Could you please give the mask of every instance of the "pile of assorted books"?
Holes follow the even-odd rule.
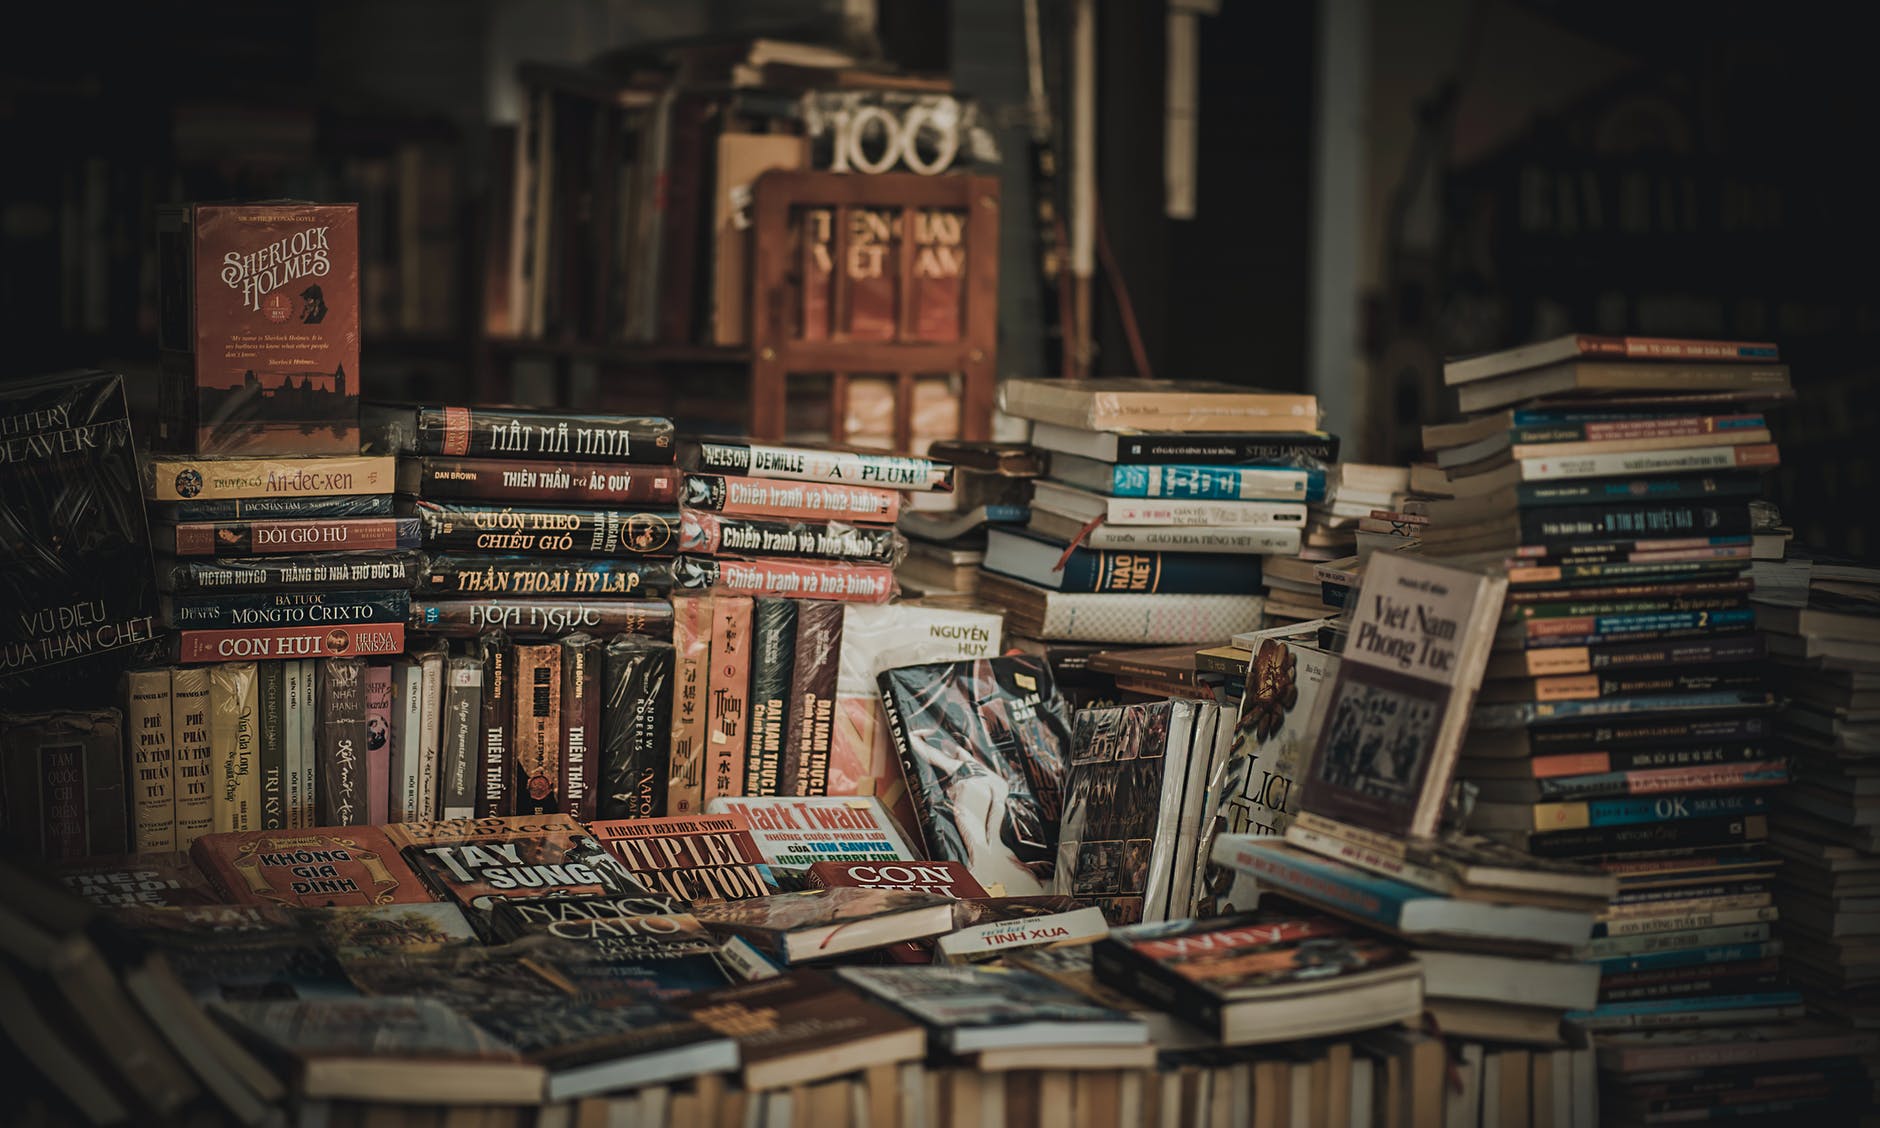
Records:
[[[984,563],[987,529],[1023,527],[1029,519],[1030,482],[1044,472],[1043,454],[1025,443],[976,443],[950,440],[932,444],[927,456],[953,465],[955,487],[948,492],[911,493],[897,526],[908,537],[908,553],[896,572],[906,597],[972,596],[977,590],[980,564]]]

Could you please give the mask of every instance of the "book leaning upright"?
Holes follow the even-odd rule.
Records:
[[[1435,832],[1496,629],[1507,578],[1448,566],[1402,553],[1378,553],[1369,561],[1352,615],[1348,638],[1300,799],[1301,811],[1391,835],[1428,836]]]

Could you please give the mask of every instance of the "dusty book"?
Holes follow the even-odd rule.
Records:
[[[580,822],[593,817],[601,716],[602,644],[590,635],[574,634],[561,639],[562,660],[560,793],[563,813]]]
[[[882,967],[844,967],[838,974],[880,1001],[914,1017],[928,1027],[935,1040],[955,1054],[1026,1045],[1089,1046],[1141,1045],[1149,1040],[1148,1026],[1129,1014],[1102,1005],[1043,976],[1029,971],[973,967],[894,968]]]
[[[661,560],[589,558],[548,558],[533,556],[441,553],[425,557],[415,585],[420,597],[452,598],[621,597],[642,598],[671,586],[671,563]]]
[[[284,202],[166,207],[158,210],[159,342],[161,353],[156,449],[196,454],[356,454],[360,446],[360,334],[358,205]]]
[[[708,591],[736,597],[777,596],[885,604],[898,592],[893,568],[881,565],[774,560],[751,561],[682,555],[674,561],[674,586],[687,591]]]
[[[706,688],[707,694],[702,793],[704,803],[721,796],[745,793],[745,760],[749,738],[750,660],[754,642],[752,635],[753,601],[747,597],[727,595],[711,599],[710,662]]]
[[[678,1006],[700,1022],[737,1039],[743,1084],[750,1089],[807,1083],[861,1069],[922,1058],[926,1049],[925,1029],[887,1007],[872,1002],[823,972],[804,968],[788,974],[720,988],[679,1002]]]
[[[438,899],[400,857],[398,848],[380,828],[360,826],[212,834],[196,841],[189,855],[223,898],[234,904],[320,906],[430,902]]]
[[[63,705],[96,705],[92,685],[111,682],[124,668],[160,657],[161,643],[155,632],[156,593],[150,581],[150,547],[122,378],[102,372],[11,382],[0,394],[0,416],[5,422],[0,452],[0,600],[9,609],[0,628],[0,708],[43,709]]]
[[[1317,399],[1309,394],[1266,392],[1220,383],[1111,379],[1070,381],[1028,379],[1004,381],[1000,389],[1001,406],[1006,412],[1024,418],[1071,428],[1100,432],[1131,428],[1159,431],[1219,431],[1239,427],[1266,432],[1317,432],[1319,423]]]
[[[679,476],[677,469],[662,466],[642,467],[612,463],[588,463],[559,460],[531,460],[439,457],[402,458],[398,463],[397,486],[399,493],[429,500],[466,500],[508,502],[536,502],[565,505],[629,502],[668,506],[677,500]]]
[[[669,420],[656,417],[451,406],[418,408],[373,404],[364,411],[365,448],[375,453],[514,458],[530,460],[558,459],[659,464],[673,462],[673,426]]]
[[[878,676],[884,714],[931,857],[964,863],[982,885],[996,885],[1013,897],[1049,892],[1058,858],[1056,835],[1071,738],[1070,710],[1056,689],[1048,664],[1030,655],[892,668]]]
[[[0,722],[0,793],[4,793],[7,830],[30,855],[48,861],[65,861],[100,854],[125,854],[130,848],[121,715],[116,709],[6,715]]]
[[[607,820],[654,818],[665,814],[666,790],[663,781],[669,754],[674,683],[674,649],[670,644],[641,636],[623,634],[607,642],[603,660],[601,690],[601,722],[595,815]]]
[[[694,914],[712,931],[741,938],[790,965],[937,935],[950,929],[953,901],[949,898],[919,891],[834,887],[695,905]]]
[[[624,866],[581,825],[559,813],[491,818],[416,821],[393,824],[384,831],[413,869],[440,898],[456,902],[486,942],[493,935],[490,914],[497,901],[551,896],[624,895],[641,892],[643,887]]]
[[[664,806],[669,815],[690,815],[702,810],[708,736],[713,601],[709,596],[677,596],[672,602],[675,682]]]
[[[844,863],[911,862],[918,858],[880,800],[873,797],[841,797],[748,796],[715,798],[707,807],[709,814],[742,817],[763,856],[778,869],[801,872],[820,862]]]
[[[689,815],[631,820],[600,820],[589,825],[594,835],[616,855],[639,884],[645,888],[694,901],[729,900],[766,896],[776,890],[775,878],[741,819],[734,815]]]
[[[907,549],[907,541],[892,527],[862,526],[840,521],[815,522],[738,517],[694,509],[681,510],[681,531],[678,550],[686,554],[808,558],[894,565],[900,562]]]
[[[794,663],[798,602],[784,597],[760,598],[754,604],[750,686],[748,696],[750,717],[743,793],[754,796],[772,796],[778,794],[786,740],[791,676]]]
[[[1427,836],[1434,833],[1499,615],[1505,579],[1393,553],[1374,556],[1366,568],[1342,659],[1327,696],[1326,716],[1301,790],[1300,809],[1387,833]]]

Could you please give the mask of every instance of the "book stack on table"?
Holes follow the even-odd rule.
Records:
[[[905,596],[924,598],[972,595],[977,589],[988,529],[1023,527],[1029,518],[1030,482],[1044,472],[1043,454],[1026,444],[982,443],[947,440],[931,445],[928,456],[952,464],[956,481],[951,492],[911,493],[897,526],[908,538],[908,554],[896,571]]]
[[[1262,556],[1297,554],[1308,501],[1323,497],[1328,464],[1336,459],[1337,439],[1317,431],[1317,403],[1311,395],[1256,392],[1223,385],[1121,381],[1014,380],[1002,387],[1004,410],[1033,422],[1032,444],[1049,452],[1049,472],[1034,484],[1027,529],[990,531],[981,594],[1004,605],[1014,634],[1038,640],[1131,644],[1213,643],[1260,625]]]

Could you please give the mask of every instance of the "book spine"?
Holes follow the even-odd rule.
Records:
[[[1575,957],[1600,962],[1603,968],[1610,961],[1620,957],[1631,958],[1676,954],[1681,955],[1690,950],[1740,945],[1759,945],[1769,941],[1772,929],[1770,923],[1760,922],[1669,933],[1649,933],[1631,936],[1593,939],[1575,950]]]
[[[1768,753],[1760,743],[1725,743],[1690,747],[1674,747],[1661,749],[1605,750],[1534,756],[1529,762],[1531,774],[1536,780],[1635,771],[1647,771],[1674,768],[1689,771],[1717,770],[1764,760]]]
[[[762,479],[686,473],[682,481],[682,503],[685,507],[738,516],[804,519],[814,521],[838,520],[873,524],[892,524],[899,514],[903,495],[895,490],[821,482],[780,482]]]
[[[1230,554],[1295,554],[1300,548],[1301,536],[1298,528],[1255,528],[1231,531],[1127,526],[1104,524],[1091,531],[1083,542],[1090,549],[1128,549],[1170,552],[1214,552]]]
[[[1175,433],[1118,435],[1114,462],[1133,464],[1187,464],[1216,465],[1242,463],[1282,465],[1298,461],[1335,462],[1338,456],[1339,438],[1330,434],[1268,435],[1203,435]]]
[[[679,472],[672,466],[636,466],[631,464],[428,457],[401,460],[399,468],[400,493],[434,501],[464,500],[572,505],[629,503],[671,506],[678,498]]]
[[[1778,447],[1773,444],[1754,444],[1637,452],[1595,454],[1556,458],[1530,459],[1519,462],[1521,477],[1527,481],[1632,475],[1659,475],[1753,468],[1771,468],[1780,464]]]
[[[383,456],[330,457],[266,459],[262,460],[154,458],[145,465],[146,496],[157,502],[180,502],[275,498],[298,498],[361,494],[391,494],[395,475],[394,459]]]
[[[1648,635],[1654,632],[1746,630],[1755,624],[1754,608],[1734,608],[1715,611],[1675,611],[1533,620],[1521,625],[1521,633],[1529,645],[1547,646],[1554,639],[1604,638],[1610,636]]]
[[[1108,501],[1106,523],[1126,525],[1234,527],[1263,526],[1304,528],[1307,510],[1303,503],[1239,501],[1183,501],[1112,498]]]
[[[1535,830],[1545,831],[1608,827],[1691,819],[1761,814],[1768,809],[1768,797],[1758,794],[1706,796],[1675,795],[1650,798],[1621,797],[1535,805],[1534,811]]]
[[[1714,846],[1761,840],[1767,837],[1767,819],[1761,815],[1689,819],[1660,823],[1614,825],[1532,833],[1526,837],[1526,848],[1539,857],[1583,857],[1602,854]]]
[[[1364,880],[1346,881],[1343,873],[1334,867],[1313,865],[1291,857],[1233,846],[1224,840],[1216,843],[1213,860],[1234,870],[1252,876],[1265,887],[1305,897],[1310,902],[1323,905],[1337,912],[1389,929],[1397,927],[1403,906],[1374,882]]]
[[[189,630],[177,632],[173,652],[178,662],[232,662],[348,654],[356,656],[396,655],[404,650],[406,627],[402,624],[323,625],[295,627],[224,630]]]
[[[1683,693],[1755,686],[1762,684],[1763,674],[1759,668],[1730,667],[1718,670],[1701,670],[1684,673],[1658,670],[1629,672],[1623,675],[1582,674],[1532,679],[1525,684],[1537,701],[1560,701],[1581,700],[1646,693]]]
[[[247,629],[315,625],[405,622],[409,613],[409,594],[399,591],[368,592],[223,595],[217,596],[169,597],[160,600],[160,620],[173,629]]]
[[[1684,416],[1602,419],[1582,416],[1568,421],[1524,423],[1518,418],[1508,434],[1514,444],[1548,444],[1572,442],[1600,442],[1720,434],[1766,428],[1766,421],[1762,414],[1732,414],[1707,416]]]
[[[178,803],[179,799],[178,754],[172,693],[172,675],[169,669],[128,670],[122,677],[121,695],[130,772],[132,848],[135,853],[167,853],[179,850]]]
[[[1480,705],[1472,712],[1472,723],[1486,730],[1518,726],[1545,725],[1558,722],[1645,715],[1666,712],[1691,712],[1738,709],[1768,709],[1776,704],[1773,695],[1739,690],[1579,701]]]
[[[1615,919],[1596,923],[1592,934],[1593,938],[1614,937],[1695,930],[1777,920],[1778,911],[1773,905],[1747,908],[1692,911],[1669,915]]]
[[[256,742],[260,793],[259,830],[285,830],[285,756],[284,663],[280,661],[257,662],[257,691],[258,717]]]
[[[663,781],[668,765],[673,703],[674,653],[672,646],[626,635],[611,641],[606,648],[602,728],[603,754],[597,810],[602,819],[638,819],[664,816],[666,792]]]
[[[286,829],[296,829],[312,825],[310,813],[304,806],[303,764],[308,752],[302,733],[302,713],[311,701],[311,686],[303,686],[303,662],[295,659],[281,660],[282,676],[282,691],[283,789]]]
[[[316,693],[317,711],[315,753],[319,774],[318,801],[318,826],[364,825],[366,817],[364,794],[368,718],[365,697],[365,662],[358,658],[330,658],[319,660],[316,671]]]
[[[1217,595],[1183,596],[1168,594],[1100,597],[1108,601],[1101,616],[1091,614],[1099,609],[1087,602],[1090,596],[1053,594],[1047,597],[1043,616],[1035,631],[1027,630],[1020,633],[1067,642],[1103,642],[1139,645],[1207,642],[1258,628],[1265,600],[1255,595]]]
[[[707,591],[733,598],[780,596],[878,604],[889,602],[897,591],[893,567],[844,563],[824,564],[777,560],[750,561],[681,555],[674,561],[675,586],[688,591]]]
[[[836,560],[895,565],[905,556],[907,542],[894,528],[858,526],[840,522],[804,522],[732,517],[697,509],[682,509],[679,552],[710,556],[720,554]]]
[[[415,584],[420,596],[500,598],[575,597],[643,597],[667,589],[672,583],[670,562],[663,560],[557,559],[536,557],[440,554],[428,557]]]
[[[1324,833],[1295,823],[1285,829],[1285,839],[1315,853],[1419,888],[1441,893],[1449,893],[1457,886],[1453,875],[1333,834]]]
[[[936,490],[949,491],[954,488],[954,466],[920,457],[775,446],[742,442],[703,440],[689,446],[685,463],[688,469],[749,478],[847,483],[910,491]]]
[[[416,548],[420,543],[420,522],[414,518],[360,518],[178,523],[167,537],[162,526],[157,531],[157,540],[177,556],[261,556],[315,552],[364,552]]]
[[[420,714],[416,765],[417,777],[416,804],[409,817],[415,820],[436,819],[439,813],[439,784],[442,754],[444,690],[447,655],[442,649],[433,649],[420,654]]]
[[[410,629],[444,638],[473,638],[492,630],[500,630],[515,638],[557,637],[574,631],[604,636],[618,633],[667,634],[672,626],[672,604],[666,600],[457,599],[413,602]]]
[[[1603,984],[1609,980],[1617,980],[1633,973],[1644,975],[1677,970],[1687,971],[1707,966],[1729,964],[1777,957],[1782,952],[1779,941],[1766,941],[1702,946],[1638,955],[1617,955],[1598,961]]]
[[[515,649],[516,690],[515,699],[516,718],[512,730],[517,764],[516,813],[520,815],[555,814],[561,810],[560,780],[561,746],[561,652],[559,644],[519,645]]]
[[[1767,343],[1628,336],[1607,336],[1583,334],[1576,336],[1574,343],[1581,356],[1609,359],[1639,359],[1738,362],[1774,362],[1778,355],[1777,346]]]
[[[754,644],[750,690],[751,714],[749,744],[744,783],[746,795],[773,796],[778,794],[786,744],[791,677],[794,662],[798,601],[782,598],[766,598],[755,601],[753,625]]]
[[[1521,482],[1514,487],[1517,508],[1531,508],[1648,500],[1669,502],[1705,498],[1754,497],[1762,494],[1761,474],[1745,473],[1606,480]]]
[[[753,602],[750,597],[728,596],[711,599],[710,665],[707,688],[705,761],[702,798],[706,802],[721,796],[734,797],[746,794],[745,765],[749,736],[749,708]]]
[[[304,699],[300,717],[302,746],[301,769],[303,800],[303,825],[309,827],[317,826],[321,786],[317,738],[319,709],[318,694],[318,659],[300,659]]]
[[[672,816],[697,813],[702,806],[709,705],[710,655],[712,599],[702,596],[680,596],[673,599],[673,637],[676,667],[676,686],[667,778],[666,810]]]
[[[385,825],[389,820],[391,781],[390,768],[391,748],[390,744],[394,721],[392,670],[389,662],[368,662],[365,672],[365,688],[367,716],[366,763],[366,821],[368,825]]]
[[[671,555],[679,535],[679,516],[677,510],[630,510],[521,507],[463,502],[413,501],[416,517],[410,519],[422,526],[421,539],[426,548],[494,553],[627,558]]]
[[[479,760],[478,745],[483,729],[481,709],[484,670],[481,658],[473,656],[454,656],[447,659],[444,673],[445,693],[440,759],[440,817],[446,819],[466,819],[475,817]]]
[[[1525,541],[1530,542],[1579,539],[1598,537],[1650,537],[1735,534],[1753,531],[1749,505],[1726,501],[1721,504],[1675,503],[1629,506],[1567,506],[1520,513],[1520,527]]]
[[[1118,465],[1113,466],[1109,493],[1116,497],[1145,499],[1239,500],[1246,501],[1315,501],[1325,497],[1324,471],[1300,469],[1165,465]]]
[[[475,815],[480,818],[506,816],[513,813],[513,760],[511,756],[511,729],[514,719],[512,701],[515,693],[513,657],[507,636],[498,630],[479,638],[478,647],[483,665],[482,729]]]
[[[219,666],[211,671],[211,743],[213,750],[212,776],[214,783],[214,825],[217,832],[258,830],[258,789],[250,786],[256,779],[257,768],[254,758],[257,665],[252,661]]]
[[[788,709],[787,738],[779,795],[821,795],[827,793],[829,756],[832,745],[836,687],[844,619],[843,604],[820,601],[799,602]]]
[[[275,519],[390,517],[395,512],[391,494],[366,495],[183,501],[179,502],[151,502],[148,506],[153,523],[163,523]]]
[[[580,822],[593,819],[596,800],[593,791],[594,774],[598,767],[596,745],[600,739],[600,678],[604,657],[600,641],[578,633],[560,641],[563,684],[561,694],[562,748],[559,783],[563,799],[562,812]]]
[[[1789,782],[1790,777],[1784,762],[1779,760],[1696,768],[1680,768],[1662,771],[1626,771],[1536,779],[1538,794],[1544,800],[1570,800],[1605,797],[1617,794],[1646,795],[1682,791],[1728,790],[1772,786]]]
[[[393,737],[391,767],[391,793],[387,820],[394,822],[416,821],[419,817],[420,762],[421,756],[419,744],[422,728],[423,674],[421,662],[401,658],[393,667],[395,725]]]
[[[648,464],[672,463],[674,428],[669,420],[653,417],[559,413],[515,413],[463,407],[423,408],[416,412],[415,451],[430,455],[537,458],[548,457]]]
[[[1074,549],[1066,562],[1058,590],[1065,593],[1202,594],[1259,594],[1265,590],[1258,560],[1228,555],[1218,555],[1078,549]]]
[[[1758,740],[1771,734],[1768,719],[1760,716],[1741,717],[1622,720],[1607,724],[1580,724],[1534,729],[1527,736],[1536,755],[1585,750],[1589,748],[1639,750],[1661,745],[1692,745],[1719,741]]]
[[[1122,943],[1106,939],[1098,941],[1091,949],[1092,969],[1096,980],[1150,1003],[1164,1013],[1179,1014],[1192,1024],[1217,1032],[1222,1028],[1222,1011],[1218,1000],[1191,981],[1169,970],[1155,961],[1134,955]]]
[[[179,668],[171,671],[171,700],[176,790],[177,849],[185,850],[198,838],[215,830],[212,723],[211,671],[206,668]]]
[[[1530,676],[1552,676],[1639,667],[1710,665],[1758,661],[1765,655],[1765,645],[1760,634],[1685,642],[1629,644],[1603,646],[1534,648],[1519,652],[1525,673]]]
[[[156,572],[160,589],[177,594],[221,594],[267,590],[284,591],[409,588],[418,580],[418,561],[414,554],[359,556],[321,554],[307,557],[160,561]]]

